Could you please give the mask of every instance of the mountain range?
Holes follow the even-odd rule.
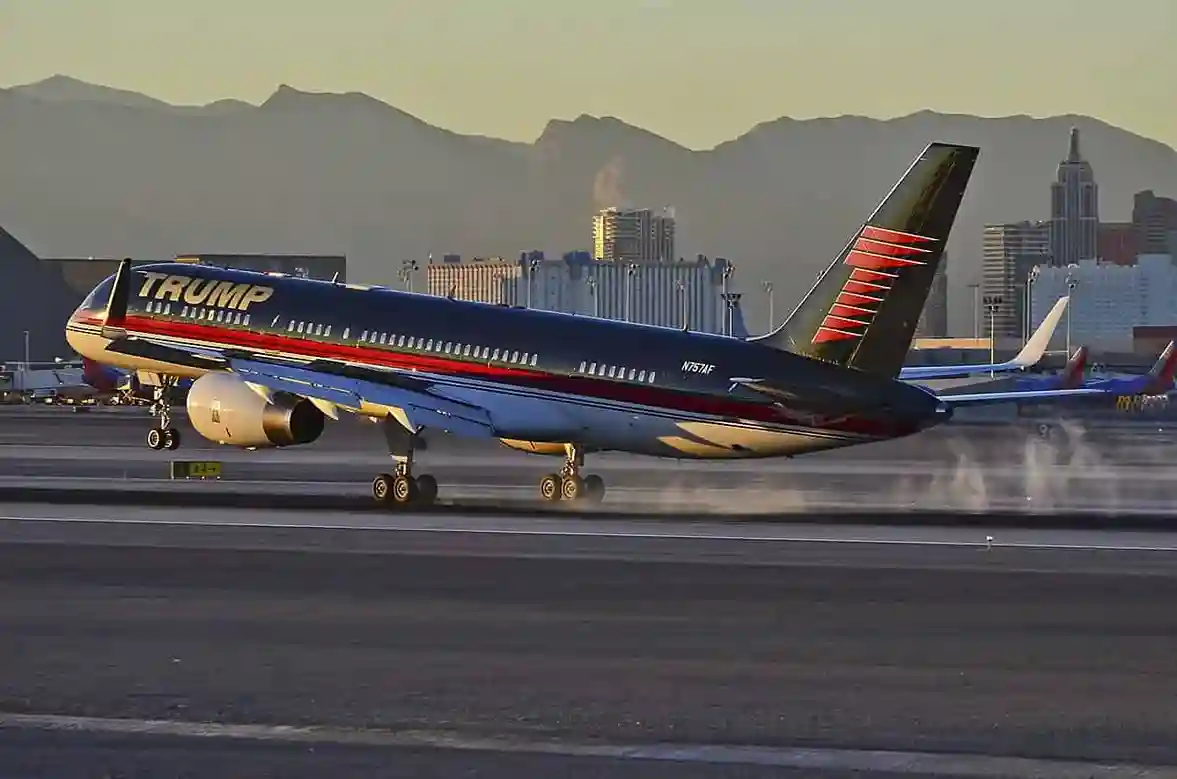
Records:
[[[513,257],[535,247],[553,254],[590,246],[592,212],[611,205],[675,206],[680,254],[728,257],[738,266],[733,280],[744,293],[750,329],[763,330],[768,309],[761,282],[773,281],[777,315],[789,309],[924,145],[933,140],[977,144],[983,151],[949,246],[951,324],[958,333],[971,328],[971,302],[965,286],[980,277],[982,224],[1049,217],[1049,184],[1067,150],[1069,129],[1077,126],[1100,187],[1101,215],[1106,222],[1129,219],[1133,193],[1145,189],[1177,196],[1177,152],[1163,144],[1085,116],[983,118],[926,111],[886,121],[857,116],[766,122],[715,148],[698,152],[609,116],[550,121],[533,144],[449,132],[362,93],[309,93],[282,85],[260,106],[228,99],[201,106],[175,106],[145,95],[56,76],[34,84],[0,89],[0,223],[43,256],[129,256],[161,259],[188,252],[347,253],[350,280],[392,284],[403,259],[452,254]]]

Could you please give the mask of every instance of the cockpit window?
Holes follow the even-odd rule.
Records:
[[[114,275],[108,277],[92,290],[79,307],[79,310],[86,310],[93,311],[103,309],[108,305],[110,295],[114,280]]]

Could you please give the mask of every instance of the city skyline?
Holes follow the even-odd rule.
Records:
[[[978,9],[952,11],[925,0],[895,0],[884,8],[831,0],[824,3],[746,0],[725,4],[721,14],[700,2],[598,0],[589,15],[580,4],[539,8],[530,3],[433,5],[371,0],[342,0],[326,12],[260,0],[245,7],[219,0],[186,7],[131,0],[98,4],[15,1],[0,8],[0,67],[7,87],[62,74],[184,105],[234,98],[259,104],[281,83],[309,91],[363,92],[438,126],[458,132],[530,142],[550,119],[611,115],[694,149],[711,148],[767,120],[849,115],[891,118],[926,109],[983,116],[1085,114],[1177,147],[1177,107],[1166,99],[1166,73],[1177,73],[1177,52],[1165,39],[1177,25],[1177,6],[1162,0],[1134,0],[1077,11],[1071,2],[1044,0],[1028,5],[999,0]],[[886,30],[895,28],[920,44],[895,55]],[[600,55],[599,39],[607,33],[616,57]],[[993,57],[995,39],[1001,41],[1001,57]]]

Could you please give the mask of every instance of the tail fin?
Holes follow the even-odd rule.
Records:
[[[1061,389],[1073,389],[1082,386],[1084,378],[1088,354],[1088,349],[1085,345],[1077,348],[1066,364],[1061,376]]]
[[[925,149],[820,278],[783,325],[770,334],[752,340],[783,350],[889,377],[899,376],[980,149],[973,147],[933,142]]]
[[[1166,393],[1173,388],[1175,374],[1177,374],[1177,352],[1174,341],[1170,341],[1148,374],[1149,380],[1146,385],[1144,394],[1153,394],[1158,395]]]

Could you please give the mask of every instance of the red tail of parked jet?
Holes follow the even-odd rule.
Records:
[[[1163,395],[1173,389],[1175,374],[1177,374],[1177,352],[1174,341],[1170,341],[1148,374],[1149,378],[1142,393],[1148,395]]]
[[[914,163],[822,275],[789,318],[778,330],[757,340],[780,349],[894,379],[900,373],[978,153],[976,148],[932,143]]]
[[[1084,381],[1087,362],[1088,350],[1087,346],[1080,346],[1069,359],[1062,373],[1060,388],[1069,389],[1081,387]]]

